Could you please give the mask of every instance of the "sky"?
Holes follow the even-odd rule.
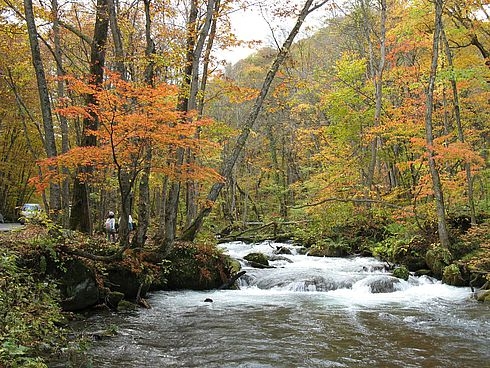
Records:
[[[220,53],[224,59],[233,64],[240,60],[245,58],[253,53],[259,48],[273,45],[273,40],[271,31],[268,24],[258,7],[251,7],[246,10],[241,9],[230,14],[232,28],[238,39],[245,41],[259,40],[263,43],[255,48],[241,47],[237,47],[228,51],[224,51]],[[320,25],[319,15],[322,12],[321,9],[316,11],[318,13],[315,18],[315,14],[308,15],[305,24],[316,26]],[[282,22],[288,32],[293,26],[296,19],[292,17],[289,22]],[[265,14],[266,17],[270,17],[269,21],[274,19],[269,15]],[[301,4],[304,0],[295,0]],[[277,24],[272,24],[272,26],[277,26]]]

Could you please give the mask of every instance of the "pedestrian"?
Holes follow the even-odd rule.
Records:
[[[108,216],[106,219],[105,224],[105,229],[107,236],[108,241],[116,242],[116,231],[117,233],[116,227],[116,223],[114,213],[115,212],[109,211]]]

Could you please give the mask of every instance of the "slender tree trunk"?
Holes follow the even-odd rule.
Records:
[[[53,24],[54,52],[56,60],[57,70],[57,76],[60,77],[64,76],[62,52],[60,32],[60,27],[58,13],[58,0],[52,0]],[[61,185],[61,207],[65,209],[62,215],[62,221],[63,227],[67,228],[69,225],[69,216],[70,214],[68,210],[70,205],[70,184],[68,179],[69,175],[69,170],[65,167],[62,168],[64,178]],[[60,122],[61,134],[61,149],[62,153],[66,153],[70,149],[69,140],[69,135],[68,122],[66,117],[62,115],[58,116]],[[57,82],[57,87],[58,99],[61,99],[65,97],[65,87],[63,79]]]
[[[459,97],[456,81],[452,73],[451,76],[450,81],[452,92],[454,108],[454,113],[459,142],[465,142],[464,133],[461,120],[461,115]],[[470,219],[472,226],[477,224],[473,190],[473,182],[471,170],[471,165],[469,162],[465,162],[466,184],[467,189],[468,205],[470,212]],[[453,58],[444,29],[442,29],[441,36],[443,40],[446,57],[449,68],[453,71]]]
[[[97,0],[96,15],[94,31],[94,35],[91,46],[90,67],[91,82],[96,86],[100,86],[103,80],[104,75],[105,57],[105,50],[108,36],[109,18],[107,6],[107,0]],[[79,167],[77,175],[74,180],[72,209],[70,219],[70,228],[76,230],[88,233],[92,233],[92,221],[90,209],[89,194],[89,187],[87,183],[82,180],[80,176],[91,171],[91,167]],[[81,146],[85,147],[96,146],[97,142],[96,136],[89,132],[96,131],[99,127],[98,117],[94,113],[91,118],[84,119]],[[86,97],[86,105],[97,104],[94,94]]]
[[[132,242],[134,246],[141,247],[145,244],[150,218],[150,212],[149,208],[150,202],[150,186],[149,182],[150,178],[152,157],[153,153],[152,152],[151,142],[145,142],[146,146],[145,151],[144,164],[139,183],[138,214],[138,224]],[[146,44],[145,55],[148,63],[145,69],[145,81],[148,86],[154,86],[154,68],[155,64],[153,58],[155,54],[155,44],[151,35],[151,25],[150,4],[151,0],[144,0],[145,18],[145,32]]]
[[[115,154],[114,159],[117,168],[119,187],[121,199],[120,209],[119,236],[119,245],[124,248],[129,245],[129,215],[131,215],[132,208],[133,189],[137,173],[135,165],[123,164],[118,163]],[[107,0],[109,19],[109,24],[111,31],[113,41],[115,60],[115,70],[119,73],[122,80],[128,81],[128,74],[125,62],[125,55],[123,43],[123,39],[119,25],[116,8],[114,0]],[[137,160],[137,157],[132,157],[133,162]]]
[[[50,101],[48,87],[43,64],[39,45],[34,13],[33,9],[32,0],[24,0],[25,15],[27,26],[30,44],[32,60],[36,76],[38,90],[44,131],[44,139],[45,151],[48,158],[57,156],[57,152]],[[60,187],[58,183],[51,183],[50,186],[48,214],[57,221],[61,205]],[[57,168],[51,168],[53,171]]]
[[[184,114],[183,119],[188,119],[185,115],[189,110],[190,103],[189,101],[192,94],[191,88],[195,54],[194,53],[196,41],[198,12],[198,7],[197,0],[192,0],[187,25],[186,54],[186,64],[184,68],[183,79],[181,85],[181,89],[177,104],[177,110]],[[180,182],[181,178],[177,178],[170,183],[168,195],[166,199],[166,209],[164,217],[164,223],[160,225],[159,235],[163,233],[163,240],[161,237],[156,239],[160,244],[160,251],[163,255],[168,253],[176,237],[177,219],[181,186]],[[185,149],[180,147],[176,149],[173,164],[176,170],[180,175],[185,156]]]
[[[273,167],[273,174],[274,182],[276,186],[276,196],[278,200],[279,204],[279,214],[284,220],[287,216],[286,206],[284,194],[283,179],[284,174],[282,172],[277,155],[277,144],[272,128],[272,124],[269,122],[266,127],[266,130],[269,141],[269,148],[271,159]]]
[[[313,0],[307,0],[301,11],[295,24],[281,48],[265,78],[260,92],[258,96],[235,144],[233,151],[229,157],[223,161],[220,173],[223,177],[227,179],[231,177],[233,168],[241,152],[245,145],[251,130],[256,120],[276,74],[280,66],[286,58],[289,52],[291,46],[307,15],[318,8],[324,5],[327,1],[323,1],[313,6]],[[209,215],[216,200],[220,192],[224,185],[224,182],[220,182],[213,185],[207,197],[206,204],[200,211],[196,218],[190,226],[185,229],[182,238],[185,240],[193,240],[202,226],[204,218]]]
[[[380,0],[380,20],[379,41],[380,55],[377,65],[375,65],[375,59],[373,47],[371,39],[371,31],[372,25],[369,24],[369,16],[364,3],[363,4],[363,11],[365,19],[365,29],[366,35],[369,45],[370,52],[369,52],[371,75],[374,82],[375,92],[375,99],[374,126],[378,126],[381,122],[383,91],[383,75],[385,66],[386,54],[386,27],[387,9],[386,0]],[[372,141],[370,147],[370,159],[368,169],[366,184],[367,188],[371,188],[373,184],[376,167],[378,160],[378,151],[380,144],[380,137],[375,137]]]
[[[426,93],[426,112],[425,121],[426,139],[428,158],[428,162],[431,176],[436,204],[436,208],[438,223],[438,233],[441,246],[448,248],[450,243],[447,227],[442,185],[440,179],[439,173],[435,159],[432,118],[434,106],[433,95],[435,87],[435,81],[436,77],[439,52],[439,43],[442,27],[442,14],[443,0],[435,0],[435,26],[433,40],[432,58],[429,82]]]
[[[216,34],[217,22],[217,15],[219,11],[220,1],[209,0],[208,3],[206,17],[203,28],[199,37],[194,54],[200,56],[204,46],[205,36],[208,35],[208,39],[206,43],[202,65],[198,63],[199,57],[194,57],[193,64],[193,74],[191,86],[191,96],[189,109],[197,109],[198,114],[198,118],[202,117],[204,105],[204,99],[207,82],[211,52]],[[185,226],[189,226],[197,215],[198,206],[197,201],[199,195],[198,184],[195,180],[189,180],[186,184],[186,213]],[[187,149],[186,158],[187,163],[192,164],[197,160],[191,149]],[[199,84],[199,68],[202,67],[202,76]],[[196,133],[197,140],[200,135],[200,129]],[[198,91],[200,92],[199,98]]]

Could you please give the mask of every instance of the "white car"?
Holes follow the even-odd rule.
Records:
[[[31,219],[39,215],[42,211],[40,204],[34,203],[26,203],[21,207],[19,215],[19,220],[18,220],[21,224],[25,224],[28,219]]]

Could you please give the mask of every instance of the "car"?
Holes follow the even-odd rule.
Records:
[[[20,210],[19,216],[19,220],[18,220],[21,224],[25,224],[28,220],[36,217],[42,212],[42,208],[40,204],[34,203],[24,203]]]

